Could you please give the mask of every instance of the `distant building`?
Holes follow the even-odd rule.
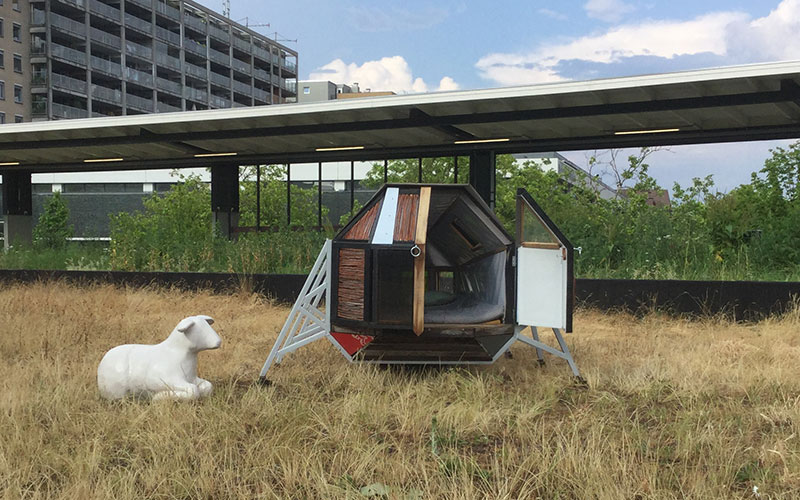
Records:
[[[393,91],[372,91],[369,89],[361,90],[358,83],[348,84],[337,84],[333,82],[325,80],[301,80],[298,83],[297,103],[323,102],[331,100],[353,98],[371,97],[395,95]]]
[[[512,155],[518,163],[531,162],[535,164],[545,171],[554,171],[565,178],[572,184],[583,182],[586,186],[596,190],[599,197],[605,199],[610,199],[617,196],[616,190],[606,184],[597,178],[590,182],[589,173],[557,152],[545,152],[541,153],[525,153]]]

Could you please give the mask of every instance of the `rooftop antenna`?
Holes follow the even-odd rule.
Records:
[[[252,25],[249,21],[249,16],[248,18],[247,16],[243,18],[236,21],[237,22],[241,24],[243,20],[246,28],[261,27],[270,27],[270,23],[252,23]]]
[[[222,13],[226,18],[230,18],[231,6],[230,0],[223,0],[223,9]]]
[[[291,42],[296,43],[299,41],[296,39],[279,38],[279,34],[277,31],[273,33],[273,37],[274,41],[285,42]]]

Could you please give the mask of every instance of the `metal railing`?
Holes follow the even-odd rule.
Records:
[[[61,15],[55,13],[51,13],[50,16],[52,26],[65,30],[78,35],[85,36],[86,32],[86,25]]]
[[[60,88],[76,92],[85,94],[87,90],[87,82],[56,73],[51,73],[51,82],[53,87]]]
[[[91,92],[92,98],[108,102],[113,104],[120,105],[122,100],[122,95],[121,90],[108,88],[97,84],[91,84]]]
[[[208,99],[208,95],[205,91],[197,89],[190,87],[184,87],[184,98],[191,99],[196,101],[205,103]]]
[[[133,107],[141,110],[148,111],[153,111],[153,107],[154,101],[150,99],[143,98],[132,94],[126,94],[126,106]]]
[[[157,101],[157,111],[160,112],[176,112],[181,111],[183,110],[179,107],[174,106],[160,101]]]
[[[249,62],[245,62],[238,59],[234,57],[232,60],[232,67],[236,70],[242,73],[247,74],[251,74],[251,66]]]
[[[106,32],[99,29],[95,27],[90,27],[90,36],[91,40],[100,42],[108,46],[116,49],[120,49],[121,45],[121,38],[115,35]]]
[[[240,82],[236,80],[233,80],[233,90],[248,96],[252,95],[252,91],[253,87],[251,85]]]
[[[39,101],[32,101],[32,114],[38,116],[47,115],[47,100],[43,100]]]
[[[93,69],[96,69],[107,74],[118,78],[122,78],[122,72],[121,65],[118,63],[97,57],[98,56],[91,56],[91,65]]]
[[[262,69],[255,68],[252,73],[254,77],[264,82],[271,82],[271,75],[266,71]]]
[[[157,52],[155,56],[155,60],[157,64],[163,66],[174,69],[179,71],[181,67],[180,63],[180,59],[174,57],[164,53]]]
[[[203,57],[207,57],[207,47],[199,43],[192,39],[184,38],[184,48],[188,51]]]
[[[205,22],[199,18],[188,14],[184,15],[184,24],[188,26],[192,27],[198,30],[202,33],[206,33],[206,26],[207,26]]]
[[[138,56],[143,58],[152,60],[152,49],[143,45],[127,40],[126,41],[126,49],[127,53]]]
[[[120,11],[119,9],[103,3],[96,0],[90,0],[90,11],[99,14],[116,21],[120,21]]]
[[[32,73],[31,82],[32,86],[46,86],[48,78],[47,77],[47,71],[37,71]]]
[[[210,106],[217,108],[231,108],[231,101],[228,99],[211,94],[210,97]]]
[[[270,95],[267,91],[254,87],[253,90],[253,95],[255,98],[260,100],[264,102],[269,102],[270,100]]]
[[[297,88],[297,81],[294,79],[288,79],[283,82],[283,83],[282,87],[289,92],[294,93],[296,94]]]
[[[283,67],[290,71],[292,73],[296,73],[297,69],[297,67],[296,63],[288,62],[284,61]]]
[[[166,41],[176,46],[180,46],[181,42],[181,38],[180,34],[175,33],[159,26],[156,26],[155,35],[162,40]]]
[[[46,20],[47,18],[46,14],[44,10],[34,8],[31,12],[31,24],[34,26],[41,26],[46,24]]]
[[[264,61],[268,62],[271,61],[271,56],[269,50],[262,48],[254,44],[252,52],[254,56],[258,57]]]
[[[88,117],[88,111],[85,109],[76,108],[71,106],[65,105],[58,103],[52,103],[52,116],[56,118],[72,119],[79,118],[84,118]]]
[[[85,9],[85,4],[84,0],[58,0],[62,3],[67,4],[73,7],[81,10]]]
[[[216,50],[209,47],[208,50],[209,57],[211,60],[226,66],[230,66],[230,55]]]
[[[186,74],[205,80],[207,80],[208,77],[206,69],[187,62],[184,66],[184,70]]]
[[[210,74],[210,78],[211,82],[226,88],[230,87],[231,80],[228,76],[221,75],[211,70]]]
[[[51,55],[54,57],[77,64],[85,66],[86,64],[86,56],[85,52],[78,51],[55,43],[51,43]]]
[[[126,12],[124,18],[126,27],[132,27],[144,33],[149,34],[151,33],[152,25],[149,21],[146,21],[127,13]]]
[[[141,6],[144,7],[149,10],[152,10],[152,4],[150,0],[127,0],[125,1],[130,2]]]
[[[214,24],[208,24],[208,31],[209,35],[214,37],[222,41],[228,42],[230,39],[230,33],[226,30],[222,29]]]
[[[162,1],[156,0],[155,7],[156,12],[159,13],[164,14],[165,16],[175,20],[180,20],[180,11],[176,8],[169,5]]]
[[[126,67],[125,70],[126,80],[137,83],[146,86],[152,87],[154,82],[152,74],[141,71],[130,67]]]
[[[180,82],[174,82],[157,76],[156,81],[156,86],[157,90],[170,92],[179,96],[183,95],[182,94],[182,86]]]
[[[248,40],[244,40],[234,35],[233,40],[233,42],[234,46],[242,50],[249,52],[251,51],[251,42]]]

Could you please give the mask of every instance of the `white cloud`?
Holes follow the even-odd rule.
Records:
[[[607,22],[618,22],[626,14],[634,10],[633,6],[620,0],[589,0],[584,4],[584,8],[588,16],[594,18]]]
[[[360,89],[370,89],[374,91],[384,91],[389,90],[399,93],[416,93],[429,91],[429,87],[421,77],[414,77],[411,69],[406,60],[401,56],[392,56],[373,61],[367,61],[360,65],[353,63],[346,63],[340,59],[336,59],[318,69],[310,74],[310,79],[321,79],[348,84],[358,82]],[[438,90],[457,90],[461,86],[450,77],[446,76],[440,80]]]
[[[560,12],[551,9],[545,8],[541,8],[537,10],[537,13],[555,20],[567,20],[568,16]]]
[[[495,53],[484,56],[475,64],[482,77],[501,85],[513,85],[550,82],[568,79],[565,68],[570,63],[588,63],[604,65],[624,63],[636,57],[653,57],[671,60],[681,56],[712,55],[723,64],[795,59],[800,57],[800,0],[782,0],[776,8],[766,16],[754,19],[745,13],[734,11],[712,12],[687,21],[664,20],[649,20],[636,24],[625,24],[613,27],[600,34],[587,36],[563,43],[542,45],[527,53]],[[586,6],[593,3],[603,3],[598,0],[588,2]]]

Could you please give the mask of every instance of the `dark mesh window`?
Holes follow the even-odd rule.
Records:
[[[400,250],[379,250],[375,252],[375,267],[377,275],[376,288],[376,304],[377,322],[387,324],[398,324],[410,326],[412,321],[413,277],[413,258],[407,248]]]

